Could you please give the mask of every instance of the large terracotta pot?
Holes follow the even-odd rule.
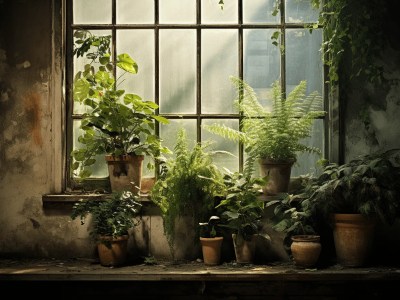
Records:
[[[288,192],[289,182],[290,184],[291,169],[295,161],[285,162],[278,162],[267,159],[260,159],[259,161],[260,169],[260,173],[262,177],[268,176],[268,180],[267,185],[263,187],[263,191],[266,196],[273,196],[282,193]]]
[[[313,267],[317,264],[321,251],[320,235],[295,235],[291,237],[292,242],[291,247],[291,251],[295,265],[299,267],[308,268]]]
[[[254,259],[256,244],[256,235],[252,236],[251,240],[245,240],[237,235],[238,234],[232,234],[232,236],[234,247],[236,259],[237,264],[238,263],[253,263]]]
[[[130,190],[135,194],[139,194],[141,186],[142,174],[142,168],[144,157],[143,155],[126,155],[118,156],[106,155],[105,158],[107,162],[110,180],[111,188],[113,192],[126,190]]]
[[[216,265],[220,264],[221,256],[221,250],[223,239],[223,237],[206,238],[200,237],[200,241],[202,246],[202,251],[204,264],[209,265]]]
[[[337,259],[337,262],[342,265],[347,266],[357,267],[365,265],[372,250],[374,236],[375,220],[367,218],[360,214],[333,214],[333,233]]]
[[[103,266],[121,266],[126,262],[127,258],[127,248],[129,235],[125,235],[123,236],[114,238],[106,236],[100,237],[97,245],[100,263]]]

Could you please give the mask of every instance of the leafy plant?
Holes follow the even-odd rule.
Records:
[[[103,200],[95,200],[91,199],[87,200],[82,199],[73,206],[71,217],[73,220],[79,217],[83,226],[86,222],[87,216],[91,214],[90,234],[92,238],[96,240],[101,236],[110,236],[114,238],[128,234],[128,230],[133,227],[138,225],[140,221],[137,217],[139,216],[142,205],[137,201],[139,197],[128,191],[124,191],[122,192],[112,193],[111,195]]]
[[[78,170],[78,176],[82,178],[90,177],[91,173],[90,167],[96,162],[95,155],[107,154],[118,156],[129,154],[158,156],[162,153],[169,153],[168,148],[161,146],[160,138],[154,133],[155,121],[165,124],[169,122],[166,118],[156,115],[155,110],[159,107],[155,102],[143,100],[138,94],[127,93],[123,90],[118,88],[118,81],[122,80],[126,73],[134,74],[138,73],[138,64],[126,53],[119,54],[113,61],[110,48],[110,36],[95,36],[90,31],[78,30],[74,33],[75,43],[73,54],[79,57],[85,56],[91,61],[84,66],[84,70],[77,72],[74,79],[73,90],[74,101],[86,106],[88,112],[83,114],[80,128],[83,133],[78,137],[79,147],[72,151],[73,162],[72,171]],[[119,78],[115,77],[116,67],[125,72]]]
[[[312,201],[305,196],[307,192],[306,189],[307,184],[314,178],[308,175],[299,177],[301,181],[301,187],[299,190],[283,195],[283,199],[271,200],[266,203],[266,207],[274,206],[274,218],[272,218],[275,223],[272,228],[277,231],[286,233],[287,237],[290,237],[294,235],[299,235],[316,234],[315,222],[313,215],[314,210]]]
[[[259,232],[260,221],[263,214],[264,202],[259,199],[259,197],[262,193],[261,189],[263,184],[265,184],[265,179],[256,177],[251,177],[251,172],[247,168],[243,173],[239,172],[230,172],[227,168],[224,177],[225,192],[222,200],[216,207],[218,211],[222,211],[221,215],[224,221],[220,226],[228,228],[245,240],[250,240],[253,234],[255,234]]]
[[[310,182],[307,187],[309,192],[307,199],[310,203],[314,203],[314,207],[317,213],[321,213],[328,217],[333,213],[360,213],[366,216],[375,217],[386,223],[391,224],[400,217],[400,182],[398,179],[400,175],[400,149],[392,149],[383,152],[379,152],[367,155],[361,156],[341,165],[332,163],[325,166],[321,175]]]
[[[217,216],[211,216],[208,221],[209,222],[205,222],[199,223],[200,231],[200,237],[210,238],[214,238],[215,237],[220,236],[219,228],[218,227],[220,222],[220,218]]]
[[[324,111],[318,110],[323,100],[316,92],[312,93],[306,97],[306,81],[301,81],[285,99],[282,94],[279,84],[275,82],[272,92],[273,97],[272,104],[272,112],[261,105],[254,90],[244,81],[235,77],[231,77],[231,80],[237,89],[238,97],[235,103],[239,111],[243,116],[241,123],[241,131],[236,130],[220,124],[214,124],[203,127],[211,132],[232,140],[239,141],[244,143],[245,149],[253,161],[257,158],[266,158],[276,161],[296,161],[297,153],[301,152],[320,153],[320,149],[308,146],[302,143],[303,139],[311,135],[312,125],[315,119],[324,115]]]
[[[199,223],[213,215],[216,198],[223,192],[223,177],[217,166],[213,162],[212,156],[220,152],[208,150],[210,143],[196,144],[191,150],[189,148],[185,130],[182,128],[178,131],[174,153],[175,157],[168,159],[163,167],[160,175],[150,192],[151,200],[160,207],[164,224],[164,230],[172,252],[173,248],[175,229],[175,220],[184,216],[188,216],[192,217],[193,223],[193,228],[198,228]],[[196,238],[194,242],[198,241],[198,232]],[[206,179],[211,177],[213,180]]]

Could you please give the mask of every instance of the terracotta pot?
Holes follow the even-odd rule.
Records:
[[[318,261],[321,252],[320,235],[296,235],[291,237],[292,242],[291,247],[291,251],[295,265],[299,267],[308,268],[315,266]]]
[[[105,158],[107,162],[110,180],[111,188],[113,192],[126,190],[130,190],[135,194],[139,194],[141,186],[142,172],[142,168],[144,157],[143,155],[126,155],[118,156],[106,155]]]
[[[268,180],[267,184],[263,189],[264,194],[268,196],[279,195],[277,194],[288,192],[289,182],[290,184],[291,169],[295,161],[285,162],[278,162],[267,159],[259,159],[260,171],[261,177],[268,176]]]
[[[118,266],[122,265],[126,262],[127,258],[127,248],[129,235],[125,235],[120,237],[114,238],[106,236],[100,237],[97,245],[100,263],[103,266]]]
[[[237,264],[238,263],[253,263],[255,251],[256,241],[256,235],[252,236],[251,240],[245,240],[235,234],[232,234],[232,236],[234,247],[236,259]]]
[[[342,265],[356,267],[365,265],[366,262],[372,250],[374,236],[375,220],[367,218],[360,214],[333,214],[333,233],[337,259],[337,262]]]
[[[204,264],[209,265],[218,265],[220,264],[221,254],[221,250],[223,239],[223,237],[206,238],[200,237],[200,241],[202,246],[202,251]]]

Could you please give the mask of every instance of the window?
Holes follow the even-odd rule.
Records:
[[[241,77],[253,87],[262,101],[268,99],[273,81],[280,80],[283,91],[288,92],[302,80],[307,80],[309,93],[316,90],[327,99],[323,65],[319,51],[322,41],[322,29],[315,29],[311,34],[305,25],[317,20],[319,12],[312,10],[309,0],[284,1],[278,15],[273,16],[275,0],[227,0],[222,11],[217,0],[76,0],[68,2],[67,13],[67,58],[67,86],[71,87],[74,72],[85,63],[72,57],[73,30],[88,29],[97,34],[112,35],[112,40],[116,53],[128,52],[139,64],[139,73],[123,83],[126,90],[140,95],[159,104],[159,114],[169,118],[171,123],[157,128],[157,132],[169,148],[173,149],[175,134],[180,125],[187,129],[188,137],[198,141],[215,140],[215,148],[230,151],[238,157],[216,157],[216,163],[232,170],[239,170],[243,163],[243,149],[237,144],[225,140],[202,129],[201,124],[220,122],[238,129],[240,117],[232,105],[237,92],[228,78],[232,75]],[[329,139],[328,116],[315,121],[313,136],[306,142],[323,150],[324,156],[329,155]],[[76,146],[82,108],[77,106],[69,93],[69,134],[67,144],[67,154]],[[316,155],[299,155],[298,164],[292,171],[292,176],[315,172]],[[98,164],[93,173],[93,177],[103,178],[107,176],[105,164]],[[271,38],[276,31],[280,32],[278,47],[273,44]],[[324,110],[329,110],[326,100]],[[144,169],[146,175],[153,175]]]

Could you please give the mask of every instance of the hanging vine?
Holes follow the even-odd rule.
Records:
[[[311,5],[315,9],[320,9],[319,17],[317,22],[306,27],[311,31],[320,26],[323,30],[324,40],[321,46],[321,50],[324,64],[328,66],[328,80],[332,87],[338,85],[340,68],[345,68],[351,79],[362,75],[373,83],[380,83],[384,80],[383,75],[383,67],[379,62],[383,49],[387,42],[385,37],[383,24],[387,15],[387,11],[386,0],[309,0]],[[283,0],[275,0],[272,14],[275,15],[279,13]],[[278,31],[272,35],[272,44],[278,45],[279,32]],[[219,4],[222,10],[225,2],[220,0]]]

